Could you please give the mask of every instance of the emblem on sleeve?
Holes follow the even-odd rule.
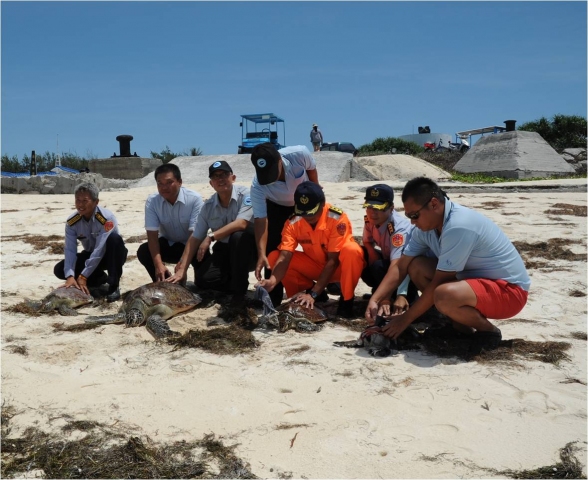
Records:
[[[338,223],[336,227],[337,231],[341,237],[342,236],[345,235],[347,229],[347,225],[344,223]]]
[[[392,235],[392,245],[395,247],[400,247],[404,245],[405,241],[404,235],[399,233]]]
[[[114,227],[114,225],[113,221],[107,221],[104,225],[104,230],[107,232],[111,231]]]
[[[243,204],[247,206],[251,206],[251,199],[248,195],[247,198],[246,196],[243,202]]]

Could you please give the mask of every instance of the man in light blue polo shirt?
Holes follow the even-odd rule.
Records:
[[[253,231],[253,213],[248,187],[234,184],[236,177],[227,161],[217,161],[209,167],[210,184],[216,192],[203,205],[194,229],[175,274],[165,280],[172,283],[185,282],[187,273],[187,266],[195,256],[201,262],[196,275],[196,285],[201,288],[232,292],[231,307],[241,307],[245,305],[245,295],[247,291],[249,273],[255,269],[257,253]],[[211,255],[206,256],[212,242],[214,242]]]
[[[251,185],[251,198],[254,216],[254,226],[258,257],[255,273],[256,279],[261,280],[261,270],[265,267],[265,279],[270,278],[271,274],[267,256],[272,251],[277,249],[281,242],[281,233],[286,221],[294,212],[294,193],[299,184],[305,181],[311,181],[318,184],[318,174],[316,168],[316,163],[309,150],[304,146],[295,146],[287,147],[277,150],[272,143],[266,142],[255,147],[251,154],[251,160],[256,172]],[[283,296],[283,287],[280,282],[269,294],[275,307],[280,304]]]
[[[481,214],[449,200],[436,183],[426,177],[417,177],[406,184],[402,196],[406,215],[416,227],[408,244],[396,268],[389,271],[376,292],[372,295],[366,311],[366,320],[373,322],[380,309],[380,301],[393,290],[407,273],[423,294],[406,313],[390,317],[390,321],[383,329],[383,333],[396,339],[410,324],[434,305],[442,313],[451,319],[455,328],[465,333],[472,333],[470,355],[498,347],[502,338],[500,330],[487,319],[508,319],[519,313],[526,304],[530,282],[523,260],[511,242],[497,225]],[[425,256],[430,249],[435,257]]]
[[[198,216],[203,204],[202,196],[194,191],[182,187],[181,170],[171,162],[158,167],[154,173],[157,184],[158,193],[150,195],[147,199],[145,206],[145,225],[148,241],[140,246],[137,253],[137,258],[146,269],[153,281],[162,281],[172,275],[165,264],[179,262],[196,223]],[[196,271],[199,264],[195,257],[191,262]],[[176,272],[179,264],[175,268]]]

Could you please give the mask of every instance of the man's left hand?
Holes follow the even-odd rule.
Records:
[[[292,301],[300,304],[303,306],[310,308],[314,308],[314,303],[315,301],[311,295],[305,292],[299,292],[292,297]]]
[[[382,333],[386,336],[397,339],[400,334],[410,325],[411,321],[406,318],[406,314],[401,314],[389,317],[389,323],[382,328]]]

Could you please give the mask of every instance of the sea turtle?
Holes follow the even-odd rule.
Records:
[[[396,341],[386,336],[382,332],[382,327],[377,325],[372,325],[364,329],[357,340],[334,342],[335,346],[354,348],[365,348],[371,356],[380,357],[387,357],[394,351],[398,350]]]
[[[83,305],[92,303],[94,299],[91,295],[87,294],[75,287],[59,287],[51,292],[40,302],[33,302],[27,301],[27,305],[41,313],[48,313],[53,310],[57,310],[61,315],[68,316],[74,316],[79,314],[75,309]]]
[[[307,332],[320,330],[321,326],[316,324],[327,320],[326,314],[321,310],[315,307],[311,308],[305,307],[298,303],[291,301],[274,308],[268,293],[263,287],[258,286],[256,290],[256,298],[262,301],[264,312],[260,319],[260,326],[266,326],[270,325],[277,328],[278,332],[282,333],[290,329],[295,329],[299,332]]]
[[[167,282],[155,282],[140,287],[126,294],[117,314],[109,316],[97,317],[89,317],[84,321],[88,323],[119,324],[125,323],[127,328],[146,325],[147,330],[157,339],[178,335],[169,328],[166,320],[180,313],[188,311],[200,304],[201,298],[181,285]]]

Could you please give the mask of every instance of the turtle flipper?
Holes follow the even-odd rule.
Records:
[[[77,316],[78,312],[72,308],[66,305],[60,305],[58,308],[58,312],[63,316]]]
[[[301,333],[312,332],[316,331],[321,330],[322,326],[307,320],[298,320],[298,321],[295,326],[296,331]]]
[[[147,319],[146,323],[146,327],[150,334],[157,340],[169,337],[181,335],[178,332],[172,331],[166,321],[162,319],[162,317],[158,315],[152,315]]]
[[[84,321],[85,323],[104,324],[121,324],[125,322],[125,317],[118,314],[117,315],[101,316],[93,316],[87,317]]]

